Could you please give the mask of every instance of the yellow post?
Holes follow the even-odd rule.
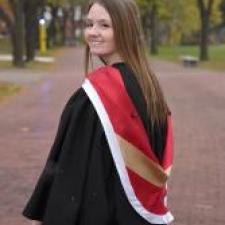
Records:
[[[39,22],[39,39],[40,53],[46,53],[47,47],[47,36],[46,23],[44,19],[40,19]]]

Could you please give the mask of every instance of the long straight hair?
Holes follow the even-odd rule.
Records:
[[[157,127],[159,128],[166,125],[167,118],[169,111],[168,107],[161,88],[157,79],[155,75],[151,69],[150,69],[146,46],[142,29],[139,11],[137,6],[134,0],[91,0],[88,6],[87,11],[88,12],[92,5],[96,3],[102,6],[106,9],[110,16],[112,20],[112,24],[114,32],[114,37],[116,45],[117,50],[122,59],[134,73],[135,76],[141,88],[143,95],[145,99],[147,110],[147,115],[149,116],[151,124],[151,130]],[[89,64],[92,59],[89,47],[87,44],[86,48],[85,61],[85,68],[87,74],[88,72]]]

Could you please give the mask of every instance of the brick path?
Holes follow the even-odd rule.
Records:
[[[222,191],[225,186],[225,116],[225,74],[195,69],[190,69],[164,62],[152,62],[154,68],[157,73],[164,89],[173,113],[175,138],[175,164],[172,177],[169,186],[171,192],[169,201],[173,212],[176,218],[174,225],[225,225],[224,206],[225,195]],[[5,103],[0,105],[0,156],[1,160],[0,169],[0,188],[1,192],[0,211],[0,225],[24,225],[30,223],[20,215],[22,208],[30,195],[43,166],[56,131],[59,117],[66,100],[81,83],[82,79],[82,49],[68,49],[58,59],[57,68],[41,76],[41,81],[37,84],[26,84],[26,89],[18,96],[11,98]]]
[[[155,63],[155,69],[161,74],[160,78],[169,101],[173,113],[175,136],[175,164],[171,181],[170,186],[171,193],[170,200],[171,205],[176,218],[174,225],[225,225],[225,193],[223,190],[225,187],[225,94],[225,73],[218,73],[195,69],[185,69],[180,66],[166,63]]]

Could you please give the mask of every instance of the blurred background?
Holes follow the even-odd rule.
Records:
[[[149,52],[157,57],[174,61],[180,60],[184,56],[188,55],[196,57],[202,61],[211,61],[203,64],[204,66],[213,67],[217,69],[224,69],[225,45],[225,0],[190,0],[186,1],[176,0],[171,1],[167,0],[136,0],[141,10],[141,16]],[[45,49],[50,50],[56,47],[66,45],[77,45],[82,43],[82,23],[84,8],[86,4],[87,0],[0,0],[0,54],[12,54],[13,65],[19,67],[25,66],[27,62],[34,60],[35,56],[47,54]]]

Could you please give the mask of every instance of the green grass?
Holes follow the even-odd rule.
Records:
[[[0,38],[0,54],[11,54],[12,52],[12,46],[11,42],[10,37],[6,37],[4,38]],[[60,50],[61,49],[63,48],[59,46],[55,46],[57,47],[53,47],[49,49],[47,49],[46,53],[39,53],[41,52],[37,51],[37,56],[52,56],[57,55]]]
[[[8,61],[0,61],[0,68],[8,68],[12,67],[12,62]]]
[[[44,63],[35,61],[31,61],[31,62],[26,63],[24,68],[23,69],[41,70],[48,70],[54,68],[55,64],[56,63]],[[0,69],[5,69],[14,67],[11,61],[0,61]]]
[[[159,54],[156,56],[151,56],[154,60],[154,58],[158,59],[167,60],[174,62],[180,63],[181,61],[181,57],[185,55],[189,55],[197,57],[199,56],[199,47],[197,46],[173,46],[175,47],[167,46],[161,46],[159,49]],[[199,66],[205,68],[219,70],[225,70],[225,45],[214,45],[209,47],[209,54],[210,60],[205,62],[200,62]]]
[[[12,84],[4,82],[0,82],[0,102],[2,102],[5,98],[15,94],[17,93],[22,89],[21,86],[14,84]]]
[[[34,61],[30,61],[32,62],[25,63],[25,68],[37,70],[46,70],[54,68],[55,64],[56,63],[45,63]],[[37,49],[36,56],[52,57],[56,57],[63,53],[63,47],[58,47],[58,46],[47,50],[46,53],[40,53]],[[11,43],[9,38],[3,38],[5,39],[0,39],[0,54],[11,54]],[[0,68],[8,68],[13,67],[13,65],[11,61],[0,61]]]
[[[5,38],[0,38],[0,54],[10,54],[11,52],[11,42],[9,37]]]

